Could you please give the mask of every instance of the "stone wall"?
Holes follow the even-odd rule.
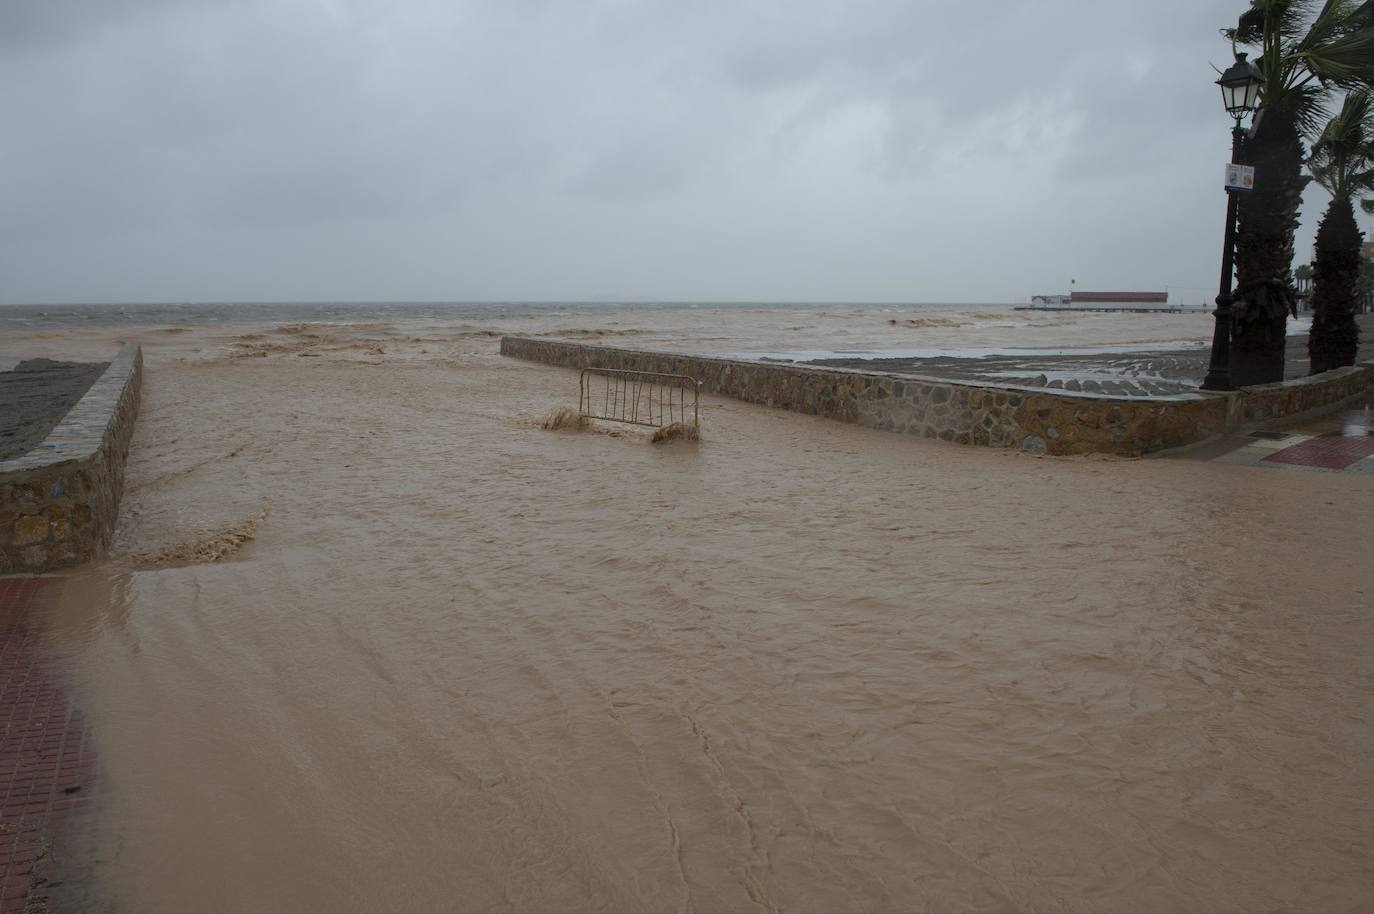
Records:
[[[0,462],[0,574],[21,572],[38,573],[71,566],[100,557],[111,541],[122,490],[125,463],[139,405],[142,373],[142,352],[136,345],[126,345],[92,387],[40,445],[20,457]]]
[[[1098,453],[1137,456],[1200,441],[1265,415],[1287,415],[1329,406],[1366,394],[1374,377],[1374,369],[1363,367],[1243,392],[1135,398],[1007,385],[983,384],[875,371],[738,360],[519,337],[501,339],[502,355],[571,368],[597,367],[688,374],[700,380],[705,391],[760,404],[817,415],[879,429],[961,443],[997,447],[1017,447],[1038,453],[1061,454]]]
[[[1374,384],[1374,363],[1364,363],[1358,366],[1336,369],[1322,374],[1284,382],[1245,388],[1236,399],[1240,414],[1232,419],[1236,425],[1271,419],[1287,417],[1332,408],[1368,395]]]

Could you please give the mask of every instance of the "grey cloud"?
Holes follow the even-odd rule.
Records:
[[[20,0],[0,6],[0,198],[0,302],[104,298],[577,298],[616,288],[658,297],[932,300],[1004,300],[1038,291],[1072,272],[1105,285],[1208,284],[1215,264],[1227,130],[1207,65],[1227,56],[1216,29],[1234,19],[1239,2],[1163,0],[1149,7],[1073,0],[1000,0],[974,5],[894,0],[568,0],[237,0]]]
[[[44,49],[113,29],[136,27],[142,22],[185,7],[188,0],[9,0],[0,9],[0,52],[11,53],[40,52]],[[198,0],[207,4],[214,0]]]

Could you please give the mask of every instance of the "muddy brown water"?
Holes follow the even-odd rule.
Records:
[[[1360,538],[1374,510],[1374,479],[1162,460],[1049,459],[914,440],[708,396],[702,442],[654,447],[635,435],[541,431],[538,417],[575,397],[575,373],[500,359],[492,336],[473,328],[378,326],[145,333],[149,369],[115,556],[72,579],[49,635],[73,669],[103,764],[92,855],[78,887],[90,909],[118,912],[675,911],[1355,911],[1374,900],[1373,574]]]

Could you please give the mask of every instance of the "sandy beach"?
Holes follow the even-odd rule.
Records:
[[[1373,568],[1360,537],[1374,511],[1374,478],[1166,460],[1048,458],[909,438],[706,396],[701,442],[653,446],[636,433],[543,431],[539,418],[576,400],[576,373],[501,359],[496,340],[507,331],[694,351],[1145,344],[1206,340],[1209,315],[1059,315],[976,309],[832,309],[693,309],[439,321],[42,328],[6,334],[0,357],[108,358],[121,340],[143,343],[148,371],[113,556],[71,577],[46,635],[70,667],[95,738],[102,773],[88,865],[55,896],[74,910],[153,913],[250,911],[979,912],[1362,911],[1374,896]]]

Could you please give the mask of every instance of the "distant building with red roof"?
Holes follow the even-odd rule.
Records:
[[[1102,292],[1072,291],[1071,296],[1071,302],[1077,304],[1101,303],[1124,304],[1166,304],[1168,300],[1168,292]]]

